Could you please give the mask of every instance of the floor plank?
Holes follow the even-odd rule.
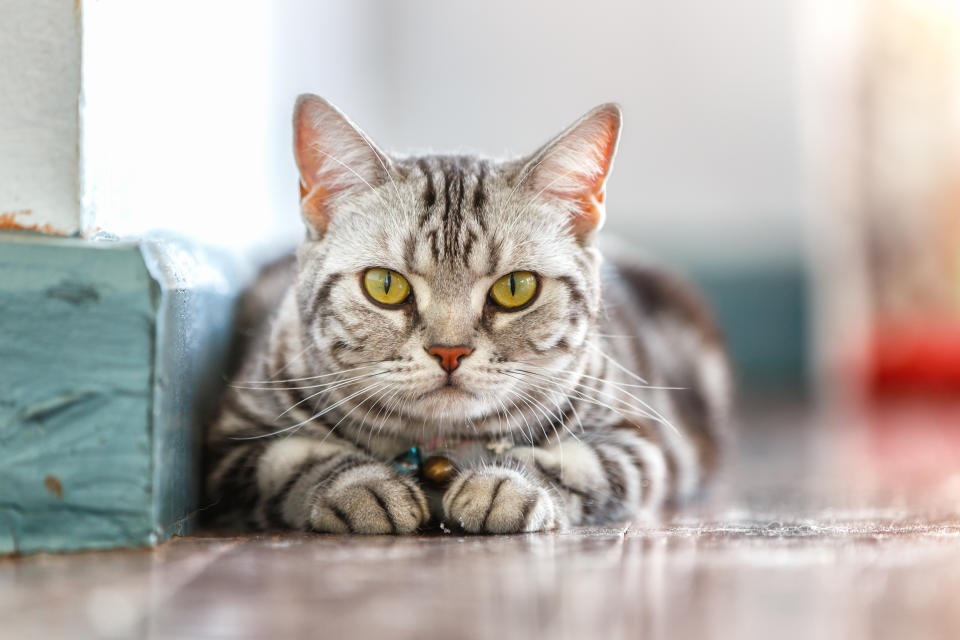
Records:
[[[661,521],[538,535],[475,537],[452,535],[369,537],[282,535],[235,537],[211,534],[176,539],[155,549],[0,560],[0,637],[295,638],[670,638],[959,638],[960,634],[960,447],[949,409],[893,407],[876,414],[837,412],[824,414],[778,403],[751,409],[728,478],[710,500],[664,515]]]

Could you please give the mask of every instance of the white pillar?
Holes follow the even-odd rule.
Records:
[[[81,3],[64,0],[0,0],[0,152],[0,229],[31,229],[66,235],[78,233],[83,227],[79,202],[79,101],[81,77]]]

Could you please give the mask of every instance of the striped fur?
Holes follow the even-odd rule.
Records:
[[[363,533],[408,533],[437,520],[475,533],[531,531],[631,518],[694,495],[716,469],[727,409],[729,376],[721,340],[703,305],[683,282],[635,256],[610,253],[604,263],[593,234],[602,222],[603,190],[619,131],[619,111],[608,105],[593,111],[527,160],[498,161],[470,156],[388,157],[327,102],[307,97],[298,106],[297,154],[304,185],[304,217],[310,232],[283,287],[274,269],[253,297],[272,311],[252,334],[242,365],[209,432],[209,493],[218,516],[244,527]],[[396,473],[389,461],[409,448],[436,440],[476,444],[469,456],[448,451],[460,473],[443,493],[430,500],[417,480]],[[496,278],[516,270],[531,270],[540,276],[540,292],[532,305],[516,313],[501,312],[488,302],[488,290]],[[379,265],[402,273],[412,285],[413,301],[393,310],[370,303],[360,289],[363,270]],[[474,350],[450,376],[425,350],[434,345],[468,345]],[[328,161],[348,157],[353,164]]]

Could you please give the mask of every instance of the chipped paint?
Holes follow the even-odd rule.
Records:
[[[63,499],[63,487],[61,481],[55,475],[47,475],[44,479],[44,486],[58,499]]]
[[[22,223],[17,220],[17,216],[30,216],[33,212],[29,209],[23,209],[14,211],[0,213],[0,230],[27,231],[31,231],[54,235],[70,235],[66,232],[56,228],[48,222],[40,224],[26,224]]]
[[[191,531],[197,502],[200,419],[208,414],[221,386],[236,299],[244,273],[228,256],[202,250],[184,241],[96,242],[23,233],[0,233],[0,554],[142,546]]]
[[[155,308],[151,291],[152,281],[134,244],[104,250],[72,239],[9,233],[0,238],[0,404],[0,553],[144,544],[152,531],[151,503],[150,421]],[[97,301],[70,286],[63,283],[81,282],[100,291]]]
[[[70,304],[77,306],[99,303],[101,296],[98,287],[94,284],[69,278],[66,278],[57,284],[46,289],[44,293],[45,297],[61,300]]]

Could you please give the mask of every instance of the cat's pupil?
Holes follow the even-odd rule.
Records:
[[[390,290],[392,277],[388,270],[385,274],[383,282],[384,290],[384,294],[388,294]]]
[[[512,272],[509,277],[509,284],[511,293],[511,297],[516,295],[516,285],[515,276]]]

